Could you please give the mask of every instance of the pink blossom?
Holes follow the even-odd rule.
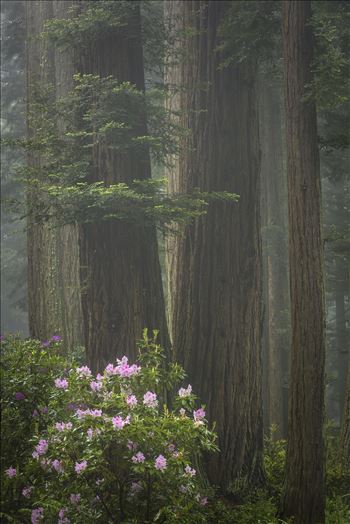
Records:
[[[76,413],[78,419],[82,419],[86,417],[86,416],[90,416],[95,418],[103,416],[102,415],[102,410],[98,409],[93,410],[89,409],[84,410],[78,409],[77,408]]]
[[[154,393],[150,391],[147,391],[143,396],[143,404],[148,407],[152,408],[156,408],[158,405],[157,395]]]
[[[48,446],[48,441],[44,439],[40,439],[38,444],[36,445],[35,449],[36,451],[31,455],[35,458],[39,458],[37,457],[43,455],[47,452]],[[34,457],[34,453],[38,454]]]
[[[67,509],[63,508],[59,511],[59,517],[58,524],[70,524],[70,520],[66,517],[65,516],[65,512],[66,510]]]
[[[139,451],[138,453],[131,458],[132,462],[136,464],[139,463],[143,463],[145,461],[145,457],[143,453]]]
[[[63,430],[68,430],[72,429],[73,425],[71,422],[66,423],[62,422],[58,422],[55,424],[55,428],[60,432],[65,431]]]
[[[71,494],[70,497],[70,502],[73,504],[78,504],[80,502],[81,496],[80,494]]]
[[[128,395],[126,399],[126,402],[128,406],[133,407],[138,403],[137,399],[135,395]]]
[[[128,440],[127,444],[127,448],[130,450],[136,451],[137,447],[138,447],[137,443],[132,442],[134,441]]]
[[[53,468],[54,468],[56,472],[61,473],[65,470],[64,469],[60,460],[56,459],[54,460],[53,460],[51,464]]]
[[[118,416],[112,418],[112,422],[114,429],[118,429],[119,430],[123,428],[126,425],[130,423],[130,416],[127,416],[123,421],[122,417]]]
[[[90,387],[92,391],[96,392],[102,389],[103,385],[101,381],[93,381],[90,383]]]
[[[15,477],[17,474],[17,470],[11,466],[6,470],[5,469],[5,474],[10,478]]]
[[[75,464],[75,472],[78,474],[82,473],[87,467],[87,461],[85,460],[79,463],[80,462],[77,462]]]
[[[31,493],[33,489],[33,487],[31,486],[27,487],[24,487],[22,491],[22,495],[26,498],[30,498]]]
[[[118,374],[118,372],[117,367],[113,367],[115,366],[111,363],[110,363],[106,366],[105,371],[105,373],[108,375],[114,375]]]
[[[39,522],[43,517],[44,510],[42,507],[38,507],[40,508],[33,509],[31,515],[31,523],[34,524],[38,524]]]
[[[98,436],[101,432],[102,431],[98,428],[94,429],[93,428],[89,428],[87,431],[88,439],[91,440],[93,439],[91,438]]]
[[[21,392],[16,392],[15,395],[15,400],[24,400],[26,398],[24,394]]]
[[[92,373],[89,367],[87,366],[77,367],[76,370],[77,374],[81,377],[80,378],[86,377],[87,378],[92,376]]]
[[[191,468],[188,464],[185,468],[185,475],[188,476],[192,477],[196,475],[196,470]]]
[[[58,335],[53,335],[51,338],[52,341],[54,342],[58,342],[62,340],[62,337]]]
[[[68,388],[68,381],[65,379],[56,378],[54,384],[55,382],[55,387],[59,389],[67,390]]]
[[[184,398],[190,396],[192,392],[192,386],[189,384],[187,388],[180,388],[179,392],[178,390],[178,395],[182,398]]]
[[[103,379],[103,374],[102,376],[99,372],[96,376],[96,380],[98,381],[102,381]]]
[[[198,421],[204,418],[206,414],[204,410],[201,408],[197,409],[199,410],[193,411],[193,416],[195,421]]]
[[[155,468],[158,470],[164,471],[165,470],[167,466],[167,462],[166,458],[162,455],[160,455],[156,458],[155,463]]]
[[[205,506],[208,502],[208,501],[207,497],[200,497],[202,496],[198,493],[195,498],[199,503],[201,506]]]
[[[184,417],[186,414],[186,410],[183,408],[182,407],[179,411],[180,415]]]

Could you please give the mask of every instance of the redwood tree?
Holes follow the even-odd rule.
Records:
[[[66,347],[73,347],[82,344],[82,320],[79,275],[78,228],[72,224],[57,229],[54,218],[43,224],[37,224],[33,218],[31,210],[41,196],[39,192],[29,184],[27,193],[28,209],[28,292],[29,326],[31,337],[45,339],[56,333],[62,335]],[[68,90],[72,82],[73,68],[72,58],[69,51],[55,52],[49,41],[40,37],[46,22],[55,17],[63,18],[72,2],[62,1],[49,2],[31,1],[25,3],[27,36],[27,102],[29,111],[35,102],[37,93],[48,85],[53,85],[57,96],[60,96]],[[28,155],[28,165],[37,177],[43,165],[43,158],[40,152],[31,150]],[[35,132],[28,120],[28,134],[31,138]]]
[[[325,502],[323,425],[324,419],[324,364],[325,352],[324,329],[324,305],[321,222],[321,195],[319,161],[317,138],[316,107],[307,90],[312,78],[311,70],[313,43],[311,20],[311,1],[298,2],[286,0],[283,4],[283,39],[285,74],[285,110],[287,145],[288,195],[289,207],[289,247],[292,330],[292,349],[288,439],[286,463],[286,485],[283,503],[283,516],[294,516],[298,524],[324,523],[324,506]]]
[[[155,228],[113,220],[83,224],[80,233],[81,274],[85,341],[89,363],[94,370],[100,370],[117,355],[126,355],[135,360],[137,352],[135,341],[141,337],[143,327],[160,330],[160,342],[168,347],[168,337],[160,266]],[[81,53],[79,68],[82,73],[97,75],[104,77],[111,75],[120,82],[129,81],[140,90],[144,90],[144,71],[140,11],[139,1],[128,4],[123,26],[97,34]],[[149,179],[151,175],[150,158],[147,150],[137,153],[120,151],[110,148],[114,145],[106,140],[94,144],[92,154],[94,167],[92,176],[87,182],[104,182],[106,185],[121,182],[131,183],[134,179]],[[137,133],[142,136],[147,134],[146,115],[141,115]]]
[[[211,479],[225,489],[237,478],[244,477],[247,482],[259,481],[261,477],[262,443],[261,360],[260,355],[261,333],[261,248],[259,218],[259,151],[255,63],[251,62],[243,65],[233,64],[225,68],[220,67],[225,57],[217,48],[222,42],[219,29],[231,2],[199,1],[165,2],[166,12],[175,30],[185,30],[183,44],[179,43],[179,55],[186,58],[168,69],[166,77],[167,84],[175,85],[176,94],[172,101],[173,108],[179,110],[181,123],[188,131],[181,157],[169,173],[170,191],[185,193],[197,187],[204,191],[227,191],[240,194],[239,203],[214,203],[209,206],[207,215],[168,242],[171,327],[175,357],[183,364],[195,391],[206,404],[207,417],[216,424],[221,452],[210,460],[208,471]]]
[[[287,183],[283,155],[282,123],[280,90],[276,81],[267,80],[266,75],[261,73],[259,114],[261,143],[262,219],[262,226],[264,241],[263,247],[264,267],[264,298],[265,312],[264,317],[265,337],[264,364],[266,368],[266,377],[264,386],[266,407],[264,414],[267,431],[272,424],[277,425],[276,438],[285,437],[287,421],[287,392],[286,383],[288,372],[289,339],[288,318],[289,309],[287,233],[287,207],[286,203]]]

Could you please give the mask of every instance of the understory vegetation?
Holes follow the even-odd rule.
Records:
[[[208,427],[205,409],[185,379],[185,373],[178,364],[166,362],[162,348],[157,344],[155,332],[150,339],[145,329],[143,340],[138,342],[139,356],[137,363],[129,363],[126,356],[107,365],[103,373],[95,376],[86,365],[80,348],[65,355],[60,336],[54,335],[46,341],[8,337],[1,341],[1,403],[3,439],[1,463],[2,522],[88,523],[101,522],[139,523],[146,522],[271,524],[285,522],[278,518],[278,504],[283,488],[285,440],[276,440],[274,426],[265,442],[264,464],[265,468],[265,484],[247,492],[238,481],[224,498],[207,480],[202,467],[209,453],[219,453],[216,442],[215,428]],[[327,523],[342,524],[350,520],[350,473],[342,463],[336,436],[329,428],[327,467]]]

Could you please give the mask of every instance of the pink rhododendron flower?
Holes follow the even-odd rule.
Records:
[[[150,391],[147,391],[143,396],[143,404],[148,407],[152,408],[156,408],[158,405],[157,395],[154,393]]]
[[[16,476],[17,474],[17,470],[11,466],[6,470],[5,469],[5,474],[10,478],[12,478]]]
[[[51,465],[55,470],[56,472],[60,473],[64,471],[64,469],[60,460],[56,459],[52,461]]]
[[[117,367],[116,367],[111,363],[110,363],[106,366],[105,371],[105,373],[108,375],[114,375],[118,374],[118,372]]]
[[[100,409],[90,410],[92,409],[81,410],[83,409],[77,409],[76,412],[78,419],[82,419],[86,417],[87,416],[91,416],[95,418],[103,416],[102,415],[102,410]]]
[[[44,512],[44,510],[42,507],[38,507],[40,508],[33,509],[31,515],[31,523],[34,524],[38,524],[40,520],[42,520]]]
[[[82,473],[87,467],[87,461],[85,460],[79,463],[80,462],[77,462],[75,464],[75,472],[78,474]]]
[[[70,524],[70,520],[66,517],[65,518],[65,513],[66,509],[64,508],[62,508],[59,512],[58,516],[59,516],[58,524]]]
[[[143,463],[145,461],[145,457],[143,453],[139,451],[138,453],[131,458],[132,462],[136,464],[137,463]]]
[[[70,497],[70,502],[73,504],[78,504],[80,502],[81,496],[80,494],[71,494]]]
[[[58,422],[55,424],[55,428],[60,432],[67,430],[68,430],[72,429],[73,425],[71,422],[66,423],[62,422]]]
[[[54,342],[58,342],[62,340],[62,337],[58,335],[53,335],[51,338],[52,341]]]
[[[117,359],[117,364],[116,369],[118,374],[122,377],[126,377],[128,378],[136,374],[138,374],[141,368],[135,364],[129,365],[128,363],[128,359],[125,355],[121,360]]]
[[[90,387],[92,391],[96,392],[101,390],[103,386],[102,382],[100,381],[93,381],[90,383]]]
[[[195,498],[199,503],[201,506],[205,506],[208,502],[208,501],[207,497],[200,497],[202,496],[198,493]]]
[[[206,414],[204,410],[202,408],[198,408],[200,409],[193,411],[193,417],[195,421],[198,421],[204,418]]]
[[[22,495],[26,498],[30,498],[31,493],[33,489],[33,487],[31,486],[27,487],[24,487],[22,491]]]
[[[184,398],[190,396],[192,392],[192,386],[189,384],[187,388],[180,388],[179,392],[178,390],[178,395],[182,398]]]
[[[134,395],[128,395],[126,399],[126,402],[128,406],[133,407],[133,406],[137,405],[138,402],[136,396]]]
[[[98,436],[101,432],[102,431],[98,428],[92,429],[94,428],[88,428],[87,433],[89,441],[90,440],[92,440],[92,438]]]
[[[181,416],[185,416],[186,414],[186,410],[183,408],[182,407],[179,411],[179,412]]]
[[[165,470],[167,466],[167,462],[166,458],[162,455],[160,455],[156,458],[155,463],[155,468],[158,470],[163,471]]]
[[[85,377],[87,378],[92,376],[92,373],[89,367],[87,366],[77,367],[76,370],[77,374],[82,378]]]
[[[136,451],[137,447],[138,447],[137,443],[132,442],[134,441],[128,440],[127,444],[127,448],[130,450]]]
[[[191,468],[188,464],[185,468],[185,475],[188,476],[192,477],[196,475],[196,470]]]
[[[15,395],[15,400],[24,400],[26,398],[24,394],[21,392],[16,392]]]
[[[37,444],[35,448],[35,452],[32,454],[33,458],[39,458],[37,457],[43,455],[47,452],[48,446],[48,441],[44,439],[40,439],[38,444]],[[34,454],[35,453],[38,455],[34,456]]]
[[[117,416],[112,418],[112,422],[114,429],[118,429],[119,430],[123,428],[126,425],[130,423],[130,416],[128,416],[124,419],[121,418],[123,417]]]
[[[65,379],[56,378],[54,382],[55,383],[55,387],[59,389],[67,390],[68,388],[68,381]]]

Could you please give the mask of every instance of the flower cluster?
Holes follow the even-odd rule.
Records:
[[[55,386],[57,389],[68,390],[68,381],[66,379],[62,379],[59,378],[55,379]]]

